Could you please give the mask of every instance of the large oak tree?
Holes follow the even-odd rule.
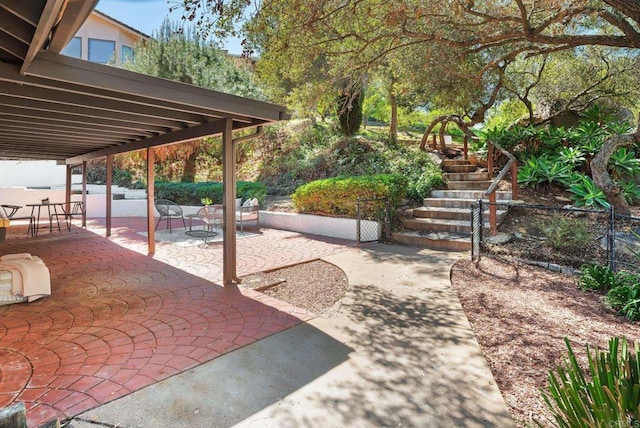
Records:
[[[504,78],[513,62],[577,49],[582,46],[599,46],[630,51],[636,56],[640,47],[640,2],[636,0],[450,0],[400,0],[392,2],[385,0],[184,0],[181,4],[184,8],[185,19],[197,22],[202,32],[219,34],[244,33],[247,50],[257,49],[263,58],[286,68],[283,72],[290,81],[305,81],[309,73],[309,65],[322,57],[324,81],[343,81],[347,77],[358,79],[370,70],[388,62],[388,58],[400,56],[407,52],[413,53],[404,72],[411,75],[412,81],[429,89],[431,99],[454,104],[462,112],[440,120],[452,120],[465,127],[483,120],[486,112],[500,97],[502,86],[513,81]],[[620,146],[640,142],[640,131],[605,142],[601,156],[594,158],[594,179],[618,211],[629,212],[628,205],[606,172],[607,156]],[[526,84],[517,91],[527,90]]]

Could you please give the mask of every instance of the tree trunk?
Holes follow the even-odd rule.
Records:
[[[630,215],[630,207],[620,189],[614,182],[608,172],[607,167],[610,157],[618,148],[640,142],[640,125],[635,133],[612,136],[605,141],[600,151],[596,154],[591,162],[591,171],[594,182],[604,193],[609,203],[613,206],[616,213],[623,215]]]
[[[185,183],[186,182],[194,182],[196,173],[196,163],[199,151],[195,150],[187,156],[184,160],[184,166],[183,173],[181,178],[181,182]]]
[[[397,143],[398,121],[397,101],[395,94],[391,91],[389,100],[390,100],[391,113],[391,117],[389,129],[389,141],[392,145]]]
[[[431,122],[431,123],[425,131],[422,137],[421,141],[420,146],[419,145],[420,150],[426,150],[426,147],[428,143],[428,138],[432,130],[434,129],[437,124],[448,119],[448,116],[439,116]]]

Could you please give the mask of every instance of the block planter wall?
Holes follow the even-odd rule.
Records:
[[[356,241],[357,223],[356,219],[330,217],[304,214],[266,211],[260,211],[260,225],[265,227],[322,236]],[[378,240],[381,234],[380,225],[376,222],[367,220],[363,220],[361,241],[371,241]]]

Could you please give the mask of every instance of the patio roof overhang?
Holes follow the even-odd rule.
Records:
[[[232,136],[233,131],[261,126],[289,118],[284,107],[193,86],[68,57],[59,54],[96,6],[98,0],[0,0],[0,129],[0,158],[58,160],[73,165],[97,158],[217,135],[223,135],[225,166],[225,205],[232,206],[235,194],[235,160]],[[233,274],[226,272],[224,282],[235,279],[235,251],[225,249],[225,254],[234,257]],[[235,248],[235,227],[233,233],[225,231],[225,240]],[[234,210],[227,210],[229,224],[235,224]]]

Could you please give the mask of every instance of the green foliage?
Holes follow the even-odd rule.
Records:
[[[605,196],[601,189],[596,186],[596,185],[590,177],[582,175],[579,180],[574,182],[569,186],[568,191],[573,194],[572,198],[577,206],[581,206],[590,207],[595,209],[602,208],[607,209],[611,206],[607,201]]]
[[[583,164],[586,160],[585,156],[581,149],[577,147],[563,147],[558,154],[558,159],[563,163],[571,165],[573,167]]]
[[[557,250],[569,248],[580,248],[589,243],[592,238],[587,223],[581,219],[571,216],[564,216],[556,214],[547,219],[541,226],[543,233],[547,239],[547,242],[551,245],[553,249]]]
[[[133,59],[123,64],[123,68],[141,73],[164,78],[255,99],[265,99],[264,94],[254,82],[250,72],[237,67],[219,48],[208,42],[202,42],[191,28],[182,30],[180,24],[165,20],[158,31],[154,32],[154,37],[135,47]]]
[[[640,175],[640,159],[637,159],[635,152],[629,150],[625,147],[621,147],[612,154],[609,162],[608,167],[614,177],[618,179],[625,177],[631,179]]]
[[[537,157],[533,156],[527,159],[523,163],[519,169],[518,174],[518,182],[525,185],[536,187],[536,185],[543,183],[551,184],[552,182],[565,183],[570,178],[572,170],[572,164],[568,163],[562,163],[546,155]]]
[[[214,204],[221,204],[223,201],[223,183],[215,182],[183,183],[156,182],[154,192],[157,199],[167,199],[182,205],[199,205],[204,200]],[[236,184],[236,191],[237,197],[245,199],[258,198],[259,201],[263,201],[266,194],[266,187],[261,183],[238,181]]]
[[[524,104],[520,100],[514,99],[508,99],[501,102],[491,110],[485,122],[486,128],[507,128],[515,123],[520,119],[529,115]]]
[[[634,321],[640,320],[640,276],[627,273],[619,273],[622,277],[620,281],[624,284],[611,289],[607,294],[606,299],[606,303],[612,308],[629,320]]]
[[[353,176],[383,174],[400,174],[408,180],[406,197],[416,200],[420,200],[429,194],[432,189],[445,185],[442,171],[427,153],[416,148],[399,145],[392,146],[362,137],[344,138],[332,133],[329,126],[313,125],[291,130],[283,127],[256,143],[257,147],[262,153],[259,180],[265,183],[270,194],[290,194],[300,185],[315,180],[338,176]]]
[[[87,183],[92,184],[106,184],[106,164],[102,161],[92,161],[87,164]],[[127,188],[132,188],[133,184],[133,175],[130,171],[118,168],[119,167],[113,167],[112,176],[112,184]]]
[[[632,204],[636,202],[636,201],[640,201],[640,185],[634,181],[630,180],[628,181],[614,180],[617,186],[619,186],[625,199],[627,203]]]
[[[596,264],[586,264],[581,267],[581,272],[578,283],[581,288],[585,290],[595,290],[605,292],[625,284],[625,278],[619,274],[614,273],[608,266],[603,266]]]
[[[604,141],[607,135],[606,129],[597,122],[585,121],[582,122],[576,127],[570,129],[567,136],[570,142],[580,148],[584,152],[594,156],[601,148]]]
[[[555,421],[555,426],[563,428],[585,427],[590,428],[608,427],[627,428],[637,427],[640,421],[640,348],[627,343],[627,338],[610,338],[608,352],[595,348],[594,353],[587,344],[588,368],[587,372],[580,366],[568,340],[564,339],[569,353],[564,360],[564,365],[550,372],[548,392],[542,392],[544,401],[553,414]]]
[[[407,179],[403,176],[390,174],[380,174],[371,176],[343,177],[335,177],[311,182],[298,187],[292,195],[292,199],[299,212],[312,214],[355,217],[356,211],[356,203],[358,198],[371,200],[389,198],[391,205],[395,207],[406,192]]]

